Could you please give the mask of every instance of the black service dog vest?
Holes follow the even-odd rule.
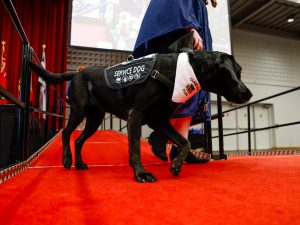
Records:
[[[128,60],[126,61],[111,67],[107,68],[104,73],[107,84],[110,88],[117,89],[121,89],[132,85],[141,83],[145,81],[149,76],[150,75],[156,61],[156,54],[152,54],[136,59]]]

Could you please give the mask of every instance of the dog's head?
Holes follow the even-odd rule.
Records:
[[[214,93],[219,94],[226,98],[226,100],[236,103],[241,104],[249,101],[252,96],[251,92],[245,85],[241,80],[241,67],[235,60],[233,56],[222,52],[193,51],[193,33],[190,32],[175,41],[174,43],[169,46],[169,52],[177,53],[184,52],[189,53],[189,58],[193,68],[203,89],[207,90]]]
[[[241,67],[235,60],[233,56],[225,53],[219,52],[212,52],[198,51],[194,53],[191,53],[189,57],[192,65],[199,81],[203,89],[218,94],[222,96],[227,100],[235,103],[242,104],[250,100],[252,96],[251,92],[241,80]]]

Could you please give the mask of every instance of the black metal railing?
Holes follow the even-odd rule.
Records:
[[[112,114],[108,113],[109,114],[106,114],[104,118],[100,128],[103,130],[108,129],[112,130],[116,130],[120,132],[123,132],[126,128],[127,130],[127,123],[124,125],[122,125],[122,119],[120,119]],[[117,129],[114,125],[114,119],[117,119],[118,126]],[[106,121],[110,121],[107,123],[109,124],[107,128],[106,123]]]
[[[215,138],[219,138],[219,148],[218,155],[212,156],[216,159],[226,159],[227,157],[224,151],[224,137],[230,136],[234,135],[247,134],[248,146],[248,155],[251,155],[251,133],[254,132],[289,126],[296,125],[300,124],[300,121],[291,122],[282,124],[278,124],[270,126],[251,129],[251,125],[250,106],[257,104],[264,101],[284,95],[289,93],[294,92],[300,89],[300,86],[293,88],[264,98],[242,105],[236,107],[222,112],[222,104],[221,97],[217,95],[217,105],[218,113],[211,116],[212,120],[218,119],[218,131],[219,135],[215,136],[210,136],[209,131],[207,134],[206,141]],[[224,130],[223,125],[223,118],[226,113],[240,109],[247,107],[247,129],[243,131],[230,133],[226,134],[223,134]],[[122,126],[122,121],[123,120],[119,119],[119,128],[116,128],[116,126],[113,126],[113,119],[118,118],[111,114],[108,114],[104,119],[101,129],[113,129],[122,132],[127,128],[127,124]],[[213,153],[211,145],[209,150],[211,154]],[[109,121],[107,128],[104,121]],[[206,143],[206,147],[209,147],[209,143]],[[203,123],[205,127],[208,123]]]
[[[43,111],[38,108],[30,106],[30,91],[31,71],[28,65],[28,62],[33,60],[41,65],[41,64],[33,48],[32,48],[18,16],[13,4],[11,0],[2,0],[3,5],[4,5],[19,36],[22,46],[22,61],[20,85],[20,95],[19,99],[7,90],[0,86],[0,95],[4,96],[7,100],[17,107],[18,111],[17,116],[18,123],[17,130],[17,141],[18,145],[17,148],[18,156],[16,161],[23,161],[27,159],[33,151],[29,147],[29,126],[31,125],[30,120],[32,114],[44,114],[46,118],[44,122],[45,126],[45,131],[43,143],[38,144],[34,144],[34,146],[40,146],[46,143],[50,138],[62,128],[63,124],[63,109],[64,99],[59,95],[54,87],[47,87],[47,110]],[[50,88],[52,88],[54,95],[54,103],[50,107],[49,94]],[[52,118],[50,123],[49,118]]]
[[[289,93],[294,92],[300,89],[300,86],[293,88],[273,95],[254,101],[231,109],[223,111],[222,113],[219,113],[219,130],[221,129],[220,126],[223,127],[222,116],[226,113],[233,111],[235,111],[242,108],[247,107],[247,130],[239,132],[230,133],[224,135],[223,132],[223,128],[220,136],[220,132],[218,136],[214,136],[211,138],[219,138],[219,146],[219,152],[220,158],[224,158],[225,157],[224,152],[224,146],[223,138],[227,136],[238,135],[247,133],[248,139],[248,155],[251,155],[251,133],[253,132],[272,129],[277,128],[289,126],[296,125],[300,124],[300,121],[291,122],[282,124],[278,124],[266,127],[257,128],[251,129],[251,125],[250,106],[251,106],[267,100],[281,96]]]

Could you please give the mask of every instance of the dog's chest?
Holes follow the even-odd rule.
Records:
[[[147,80],[153,69],[154,65],[156,61],[156,54],[152,54],[138,59],[129,60],[106,69],[104,72],[105,79],[108,86],[109,87],[115,89],[120,89],[131,86],[132,85],[141,83]]]

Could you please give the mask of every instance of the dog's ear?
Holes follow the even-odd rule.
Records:
[[[193,51],[193,32],[189,32],[189,33],[183,36],[178,39],[168,47],[169,52],[172,53],[176,53],[185,52],[192,53]]]
[[[231,61],[234,65],[237,64],[234,58],[235,57],[226,53],[220,52],[215,52],[217,53],[216,57],[217,55],[215,63],[218,65],[220,65],[225,64],[223,63],[227,60]]]
[[[234,73],[237,77],[239,81],[241,77],[241,73],[242,69],[241,66],[237,63],[233,55],[230,55],[226,53],[220,53],[218,57],[217,58],[215,63],[217,64],[219,69],[226,71],[232,71],[229,73],[233,74]]]
[[[214,51],[215,58],[216,56],[215,62],[217,65],[221,65],[225,62],[224,61],[228,54],[222,52]]]
[[[228,60],[232,62],[232,63],[236,69],[236,70],[241,71],[242,69],[240,65],[239,65],[235,59],[236,58],[232,55],[226,54],[228,53],[223,53],[221,57],[223,61],[224,61]]]

